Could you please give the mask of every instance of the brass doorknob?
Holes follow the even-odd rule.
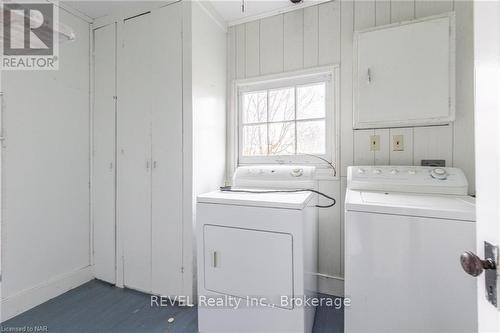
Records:
[[[463,269],[467,273],[475,277],[480,275],[485,269],[496,269],[495,262],[491,259],[481,260],[477,255],[470,251],[465,251],[460,257],[460,261]]]

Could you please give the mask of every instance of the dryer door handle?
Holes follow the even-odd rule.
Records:
[[[217,268],[219,263],[219,255],[217,251],[213,251],[212,254],[212,267]]]

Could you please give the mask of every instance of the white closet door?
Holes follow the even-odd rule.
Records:
[[[116,73],[116,24],[110,25],[94,30],[94,47],[95,51],[94,64],[95,68],[94,83],[93,139],[93,179],[92,186],[94,258],[94,273],[97,278],[112,283],[116,283],[116,273],[115,266],[116,256],[115,223],[115,145],[116,107],[115,103],[116,87],[115,83]]]
[[[117,197],[118,203],[117,212],[118,222],[123,231],[122,235],[123,243],[123,273],[125,286],[142,291],[151,292],[151,150],[151,111],[152,91],[151,78],[153,70],[151,62],[151,49],[154,42],[151,33],[151,14],[146,14],[124,21],[122,47],[119,51],[118,102],[118,188]]]
[[[182,35],[182,3],[176,3],[151,12],[153,27],[150,35],[154,41],[152,45],[152,63],[155,69],[152,75],[152,150],[153,154],[152,199],[152,293],[173,296],[182,294],[182,193]]]

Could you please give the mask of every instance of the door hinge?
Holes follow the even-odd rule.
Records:
[[[180,270],[180,271],[183,275],[184,271],[184,267],[181,267]]]

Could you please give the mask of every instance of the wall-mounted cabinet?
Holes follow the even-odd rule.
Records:
[[[455,117],[455,30],[454,14],[450,13],[442,15],[406,22],[357,31],[354,38],[354,110],[353,125],[354,129],[415,126],[445,124],[452,122]]]

